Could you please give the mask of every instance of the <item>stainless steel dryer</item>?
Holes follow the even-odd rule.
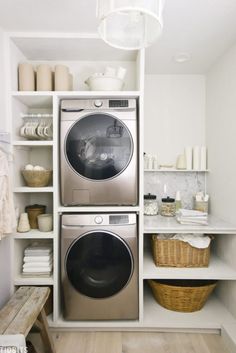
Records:
[[[62,204],[66,206],[75,205],[137,205],[137,191],[138,186],[137,179],[137,120],[136,99],[103,99],[99,100],[87,99],[75,100],[61,100],[61,107],[60,141],[61,199]]]
[[[64,313],[65,320],[105,320],[128,319],[138,319],[138,266],[137,243],[137,227],[135,214],[64,214],[61,218],[61,278]]]

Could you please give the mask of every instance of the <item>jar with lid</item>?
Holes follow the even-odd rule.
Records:
[[[162,216],[170,217],[174,217],[176,212],[176,205],[175,200],[174,198],[166,197],[167,198],[162,198],[161,208],[160,212]]]
[[[153,195],[149,193],[149,194],[144,195],[144,215],[157,215],[158,213],[158,204],[156,195]]]

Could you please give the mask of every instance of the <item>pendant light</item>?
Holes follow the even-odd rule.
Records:
[[[150,46],[161,35],[163,26],[162,17],[163,9],[165,0],[97,0],[97,16],[99,20],[98,32],[103,40],[110,45],[119,49],[132,50],[138,49]]]

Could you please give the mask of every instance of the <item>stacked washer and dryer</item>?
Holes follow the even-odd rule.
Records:
[[[98,100],[86,99],[62,100],[60,116],[60,169],[61,203],[65,206],[99,206],[136,206],[138,201],[137,134],[137,103],[135,99],[107,99]],[[111,208],[111,213],[66,213],[61,216],[61,284],[63,303],[63,311],[65,320],[97,320],[138,319],[139,306],[138,301],[138,242],[137,215],[131,212],[114,213]]]

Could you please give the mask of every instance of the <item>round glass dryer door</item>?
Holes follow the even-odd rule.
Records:
[[[115,177],[121,173],[128,165],[131,159],[133,151],[133,143],[131,135],[128,129],[123,122],[110,115],[99,113],[95,113],[86,116],[78,120],[71,128],[68,133],[66,138],[65,149],[66,157],[69,164],[75,172],[84,177],[93,180],[104,180]]]
[[[91,232],[84,235],[77,239],[70,247],[67,252],[65,263],[66,273],[71,284],[79,293],[92,298],[106,298],[116,294],[120,291],[128,284],[133,272],[133,258],[130,250],[127,244],[118,236],[112,233],[106,232]]]

